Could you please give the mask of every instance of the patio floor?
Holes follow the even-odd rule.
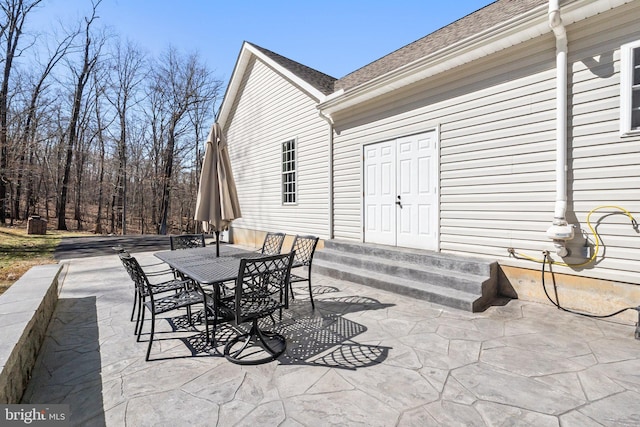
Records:
[[[312,311],[302,284],[280,327],[288,340],[288,352],[275,362],[258,366],[238,366],[227,361],[217,348],[206,347],[201,331],[170,332],[172,327],[186,324],[183,316],[158,322],[161,331],[151,350],[152,361],[144,362],[147,342],[136,342],[129,317],[132,305],[133,285],[116,255],[70,260],[57,307],[23,403],[70,404],[72,425],[142,426],[146,425],[189,426],[247,426],[268,425],[291,426],[355,425],[372,426],[480,426],[489,425],[574,426],[578,427],[640,425],[640,342],[634,339],[634,326],[572,315],[545,305],[514,300],[473,314],[314,274],[316,310]],[[218,344],[222,344],[232,331],[227,327],[217,331]],[[157,261],[151,252],[136,255],[143,264]]]

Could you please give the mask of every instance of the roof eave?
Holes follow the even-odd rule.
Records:
[[[233,104],[232,100],[237,94],[243,75],[251,56],[250,52],[245,49],[249,44],[245,41],[242,46],[229,82],[226,89],[222,102],[219,108],[216,120],[220,125],[223,130],[230,111],[232,103]]]
[[[550,32],[547,15],[548,5],[544,4],[514,18],[467,38],[376,78],[338,94],[333,94],[317,107],[323,115],[332,116],[344,110],[382,96],[403,87],[497,52]],[[573,0],[563,6],[563,19],[567,24],[578,21],[624,4],[633,0],[610,0],[606,2],[585,2]]]
[[[244,74],[252,56],[254,56],[258,58],[287,79],[291,81],[308,95],[313,98],[316,102],[321,103],[326,99],[326,95],[307,82],[279,64],[257,49],[249,43],[245,41],[243,45],[219,110],[217,120],[223,129],[230,113],[232,106],[241,84]]]

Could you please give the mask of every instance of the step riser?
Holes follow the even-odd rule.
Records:
[[[428,301],[441,305],[474,312],[484,310],[497,295],[497,263],[487,260],[470,258],[432,252],[367,244],[330,240],[326,240],[323,249],[316,252],[312,270],[321,274]]]
[[[435,293],[397,285],[385,281],[362,277],[351,272],[320,265],[314,265],[314,271],[320,274],[339,279],[356,283],[419,299],[450,307],[467,311],[478,311],[483,308],[478,301],[470,302],[456,299]]]
[[[323,251],[316,254],[316,258],[324,261],[324,264],[330,263],[335,264],[342,264],[371,271],[403,278],[414,280],[418,282],[424,282],[472,293],[482,293],[482,285],[489,276],[477,277],[474,281],[462,279],[454,274],[436,271],[427,271],[419,269],[412,269],[410,263],[400,262],[396,265],[389,265],[386,263],[378,263],[370,259],[365,259],[348,256],[341,256],[341,254],[333,251]]]
[[[358,244],[354,244],[327,240],[325,243],[325,248],[334,251],[353,254],[373,256],[379,257],[404,263],[413,263],[438,268],[465,272],[469,274],[486,275],[490,275],[490,268],[486,262],[473,260],[451,256],[443,256],[442,254],[418,253],[407,251],[398,250],[394,248],[388,248]]]

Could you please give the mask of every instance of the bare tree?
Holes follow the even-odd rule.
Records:
[[[203,159],[203,154],[201,151],[201,144],[205,139],[208,134],[208,126],[212,111],[214,107],[218,92],[221,87],[221,82],[214,82],[214,93],[211,99],[204,100],[199,105],[195,105],[193,109],[189,112],[189,116],[194,132],[194,136],[193,145],[195,153],[194,167],[195,173],[191,175],[193,179],[190,181],[189,190],[186,196],[197,194],[198,186],[198,181],[202,167]],[[189,230],[189,232],[198,232],[201,226],[201,222],[196,222],[193,230]],[[195,203],[182,203],[181,206],[192,206],[195,214]],[[192,213],[188,208],[186,214],[187,218],[193,218]]]
[[[76,222],[76,229],[83,230],[84,226],[83,208],[85,205],[85,200],[89,195],[84,190],[86,179],[90,175],[90,171],[87,167],[91,154],[91,148],[97,137],[100,130],[94,121],[96,104],[92,99],[82,103],[81,114],[78,120],[76,145],[74,150],[75,163],[74,208],[74,219]],[[97,79],[91,79],[91,84],[99,84]],[[89,88],[91,93],[96,93],[95,88]]]
[[[36,78],[31,90],[29,102],[26,108],[24,125],[20,139],[22,146],[18,167],[17,166],[18,173],[16,181],[16,185],[13,217],[20,219],[20,201],[22,197],[23,174],[24,172],[24,184],[26,187],[26,192],[24,218],[28,217],[31,209],[35,208],[33,196],[34,190],[33,171],[35,159],[37,127],[36,122],[38,110],[38,102],[42,93],[47,87],[46,82],[54,68],[67,53],[74,38],[78,32],[65,35],[54,49],[39,75]]]
[[[93,44],[95,40],[91,31],[91,26],[97,18],[96,13],[97,7],[102,0],[98,0],[93,4],[91,17],[85,18],[85,28],[84,32],[85,40],[83,52],[83,59],[81,68],[79,72],[74,71],[76,81],[71,114],[67,133],[66,152],[64,164],[64,169],[56,211],[58,219],[57,230],[67,230],[66,219],[66,206],[68,194],[72,161],[74,149],[77,139],[77,129],[85,86],[99,58],[101,43],[98,43],[94,48]],[[99,42],[105,42],[102,38]]]
[[[153,89],[160,103],[158,110],[160,114],[160,129],[165,130],[162,134],[166,139],[160,160],[162,169],[160,177],[161,187],[158,215],[158,234],[167,234],[171,194],[171,187],[174,169],[174,161],[180,148],[179,143],[180,138],[185,132],[188,127],[188,113],[196,106],[215,98],[219,87],[210,75],[209,71],[199,62],[197,54],[192,54],[182,57],[173,48],[169,48],[157,67],[153,77]]]
[[[4,55],[0,60],[3,65],[3,76],[0,91],[0,224],[4,224],[6,219],[7,200],[8,138],[8,130],[7,126],[9,83],[14,59],[19,55],[18,47],[26,18],[29,14],[42,0],[25,1],[21,0],[4,0],[0,5],[3,15],[0,26],[0,41],[5,46]]]
[[[114,72],[110,76],[111,90],[107,98],[116,111],[119,127],[119,135],[116,139],[118,164],[115,187],[112,199],[112,212],[115,212],[117,206],[121,207],[122,235],[127,234],[127,140],[128,133],[127,131],[130,109],[139,102],[137,92],[147,75],[145,55],[129,41],[126,45],[116,44],[113,62]]]
[[[28,49],[46,38],[28,39],[23,32],[26,15],[43,0],[0,0],[0,40],[3,44],[0,59],[4,72],[0,98],[0,223],[26,218],[31,213],[46,214],[47,219],[57,215],[57,228],[66,231],[68,203],[73,199],[74,221],[69,227],[84,228],[88,221],[95,221],[95,233],[103,232],[109,220],[111,232],[164,233],[180,230],[195,231],[191,217],[201,162],[201,140],[206,136],[215,100],[223,83],[214,79],[195,53],[185,54],[170,47],[152,65],[132,42],[115,45],[109,62],[104,64],[106,36],[96,31],[97,9],[102,0],[92,0],[92,8],[76,30],[63,37],[41,63],[38,56],[42,49]],[[67,68],[59,67],[61,61],[66,61]]]
[[[94,97],[93,102],[95,103],[94,108],[97,131],[96,135],[99,145],[98,172],[98,182],[97,211],[95,221],[95,227],[94,231],[97,235],[103,233],[102,223],[103,219],[104,192],[105,178],[106,149],[105,134],[105,130],[111,124],[102,116],[101,101],[102,95],[105,91],[105,85],[98,83],[106,76],[98,76],[98,73],[94,73]]]

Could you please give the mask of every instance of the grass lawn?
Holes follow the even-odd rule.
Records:
[[[57,245],[63,237],[75,235],[79,233],[53,230],[47,230],[47,235],[27,235],[26,230],[26,225],[21,227],[0,227],[0,295],[12,284],[20,278],[27,270],[36,265],[49,264],[56,263],[53,257],[53,253]]]

